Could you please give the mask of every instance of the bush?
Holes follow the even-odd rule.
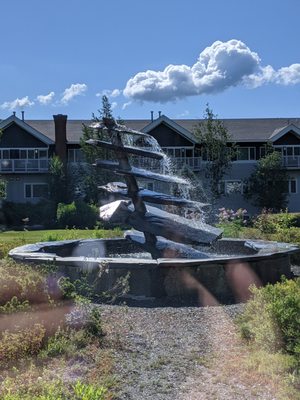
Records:
[[[259,346],[259,348],[272,352],[284,351],[282,352],[292,355],[300,368],[300,278],[293,280],[287,280],[283,278],[282,282],[277,283],[273,285],[270,284],[262,288],[252,288],[253,298],[247,303],[243,314],[238,320],[241,330],[243,336],[254,344]]]
[[[275,214],[272,214],[271,210],[264,209],[260,215],[256,219],[254,223],[254,227],[260,230],[261,232],[270,234],[277,233],[283,230],[287,230],[291,228],[300,226],[300,215],[296,214],[288,213],[287,211]]]
[[[42,324],[34,324],[31,328],[27,328],[16,332],[4,331],[1,338],[0,343],[0,364],[2,364],[23,358],[29,355],[35,355],[38,353],[42,346],[46,331]]]
[[[47,199],[35,204],[27,202],[28,203],[18,203],[3,201],[2,209],[4,216],[4,222],[6,226],[13,227],[21,227],[25,225],[23,220],[28,218],[29,221],[27,225],[42,225],[46,227],[53,227],[55,220],[55,204]]]
[[[93,228],[96,224],[98,211],[96,206],[87,204],[81,200],[73,202],[69,204],[59,203],[57,209],[57,222],[59,226],[63,228],[67,227],[86,228]]]
[[[47,382],[40,381],[35,383],[29,382],[25,384],[18,390],[13,384],[10,379],[6,379],[5,384],[5,388],[1,394],[1,399],[4,400],[102,400],[111,398],[106,387],[102,385],[98,385],[90,383],[85,383],[78,380],[74,383],[65,384],[62,380],[58,380]]]
[[[16,312],[21,309],[28,308],[31,304],[46,303],[51,300],[48,289],[48,284],[46,274],[42,271],[25,265],[18,264],[10,260],[1,260],[0,263],[0,312],[10,313],[13,308]]]

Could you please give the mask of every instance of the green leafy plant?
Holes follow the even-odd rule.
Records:
[[[13,296],[11,300],[0,306],[0,314],[10,314],[21,311],[26,311],[31,308],[30,307],[29,301],[27,300],[20,301],[16,296]]]
[[[254,344],[265,350],[276,352],[277,351],[282,351],[293,356],[300,368],[300,278],[293,280],[288,280],[284,278],[282,281],[273,285],[270,284],[262,288],[252,288],[253,298],[246,304],[244,313],[238,320],[241,330],[243,336]]]
[[[206,162],[206,174],[209,188],[213,199],[220,197],[219,186],[219,182],[230,168],[233,157],[235,153],[235,148],[234,143],[229,148],[228,143],[232,141],[229,133],[221,120],[219,120],[207,103],[204,115],[204,120],[194,128],[194,135],[202,147],[202,154],[203,158]]]
[[[74,396],[75,394],[74,400],[104,400],[107,392],[107,389],[103,386],[96,386],[88,384],[83,383],[79,381],[77,381],[75,385],[73,386]]]
[[[89,228],[94,227],[96,223],[98,211],[96,206],[90,205],[81,200],[76,200],[69,204],[59,203],[57,209],[57,222],[59,226],[64,227]]]
[[[30,355],[34,355],[38,353],[42,346],[45,336],[46,331],[43,325],[35,323],[31,328],[26,328],[20,331],[12,332],[7,330],[3,332],[0,341],[0,363],[2,364],[23,358]]]

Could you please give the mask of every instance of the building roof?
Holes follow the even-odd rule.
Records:
[[[279,132],[283,131],[290,126],[300,129],[300,118],[263,118],[259,119],[226,119],[222,120],[225,126],[228,130],[234,142],[265,142],[273,139],[277,136]],[[180,131],[190,138],[192,137],[194,128],[204,120],[194,119],[176,119],[172,120],[165,116],[162,116],[153,122],[149,119],[145,120],[125,120],[124,123],[130,128],[141,131],[150,133],[152,127],[154,128],[159,123],[171,122]],[[78,143],[82,134],[82,130],[83,124],[89,125],[92,120],[67,120],[67,138],[69,143]],[[53,141],[55,137],[53,120],[26,120],[26,123]]]

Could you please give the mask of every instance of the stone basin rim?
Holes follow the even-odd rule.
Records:
[[[110,268],[134,268],[181,267],[193,267],[212,264],[226,264],[232,262],[245,261],[243,262],[275,258],[286,255],[300,252],[300,248],[296,245],[284,242],[266,241],[255,239],[246,239],[224,238],[219,240],[219,243],[240,244],[258,251],[254,254],[238,255],[220,256],[216,256],[207,259],[169,258],[147,259],[148,258],[116,257],[67,256],[63,257],[58,255],[53,252],[41,252],[42,247],[49,247],[58,248],[64,245],[71,246],[78,246],[83,244],[112,242],[120,240],[126,242],[126,239],[118,238],[113,239],[82,239],[58,241],[46,242],[40,242],[33,244],[29,244],[14,248],[9,252],[9,256],[18,261],[27,262],[42,262],[46,263],[53,262],[58,264],[79,265],[105,265]],[[35,246],[36,250],[32,250]]]

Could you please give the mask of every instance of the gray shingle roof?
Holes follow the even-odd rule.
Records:
[[[260,119],[223,119],[224,124],[232,136],[233,141],[239,142],[266,141],[274,136],[274,132],[278,133],[282,129],[286,127],[287,125],[292,124],[300,128],[300,118],[264,118]],[[67,136],[68,142],[74,143],[78,143],[82,134],[82,128],[83,124],[89,125],[92,122],[89,120],[67,120]],[[54,141],[54,124],[53,120],[26,120],[26,123],[30,125]],[[204,120],[194,119],[173,119],[174,122],[191,132],[193,132],[195,125]],[[148,119],[146,120],[124,120],[125,124],[130,128],[137,130],[141,130],[152,122]]]

